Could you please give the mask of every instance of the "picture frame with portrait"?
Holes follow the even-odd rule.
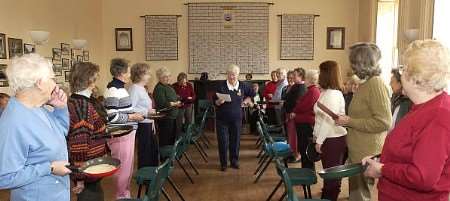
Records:
[[[5,73],[7,66],[6,64],[0,64],[0,87],[7,87],[9,86],[8,81],[6,75],[6,71]]]
[[[62,58],[62,60],[61,65],[63,69],[68,70],[70,69],[70,59],[64,58]]]
[[[88,60],[89,62],[89,51],[83,51],[83,61],[87,62]]]
[[[34,52],[36,52],[35,45],[33,44],[24,43],[24,54],[36,53]]]
[[[6,43],[6,34],[2,33],[0,33],[0,59],[7,59]]]
[[[68,71],[64,71],[64,75],[66,83],[67,82],[69,82],[70,78],[70,73],[72,72]]]
[[[70,56],[71,52],[70,44],[62,43],[61,44],[61,54],[64,56]]]
[[[132,29],[133,28],[115,28],[115,37],[116,47],[116,51],[133,51]]]
[[[345,27],[327,27],[327,49],[341,50],[345,49]]]
[[[52,48],[53,60],[61,60],[62,58],[62,52],[60,48]]]
[[[8,42],[9,56],[10,59],[15,57],[19,57],[23,55],[23,43],[22,39],[14,38],[8,38]]]

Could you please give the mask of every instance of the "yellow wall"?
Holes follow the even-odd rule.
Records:
[[[90,60],[94,62],[102,62],[102,53],[101,12],[101,1],[93,0],[23,0],[2,0],[0,4],[0,33],[5,33],[7,37],[20,38],[25,43],[32,43],[31,39],[28,32],[34,29],[38,29],[45,30],[50,32],[49,42],[41,46],[37,46],[37,52],[43,56],[48,57],[52,57],[52,48],[59,48],[62,42],[71,44],[72,39],[76,37],[80,37],[88,40],[88,46],[87,48],[90,52]],[[0,59],[0,63],[4,63],[8,64],[9,60]],[[0,88],[0,91],[8,91],[7,88]]]
[[[347,52],[344,50],[326,50],[326,30],[327,26],[341,26],[346,27],[346,47],[359,39],[358,18],[359,0],[273,0],[274,5],[270,7],[269,30],[269,65],[271,70],[281,67],[286,68],[302,67],[311,68],[317,67],[323,61],[329,59],[336,60],[344,67],[348,69]],[[175,0],[135,0],[131,1],[115,0],[103,1],[103,45],[105,53],[104,62],[106,65],[111,57],[123,57],[128,59],[132,62],[144,61],[144,19],[138,17],[142,15],[150,14],[148,15],[164,14],[183,15],[178,19],[179,31],[179,61],[148,62],[153,69],[165,66],[171,70],[173,75],[171,80],[175,80],[176,74],[182,71],[187,71],[188,67],[188,45],[187,8],[184,4],[185,1]],[[278,17],[276,15],[286,13],[318,14],[321,17],[316,18],[315,31],[315,57],[313,61],[293,61],[279,60],[279,42],[280,26]],[[114,27],[133,27],[134,52],[116,52],[114,40]],[[215,0],[192,0],[188,2],[212,2]],[[263,76],[255,76],[253,77],[268,79],[267,75]],[[198,77],[198,75],[189,75],[190,78]]]

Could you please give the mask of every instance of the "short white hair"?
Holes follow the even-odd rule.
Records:
[[[159,68],[156,72],[156,75],[158,79],[160,79],[165,76],[170,76],[171,74],[169,70],[165,67],[163,67]]]
[[[308,83],[313,84],[317,85],[318,84],[319,76],[319,71],[317,70],[307,70],[305,74],[305,81],[310,82]]]
[[[15,94],[20,91],[29,88],[33,88],[38,81],[42,79],[47,79],[53,77],[54,75],[52,62],[37,54],[27,54],[13,59],[12,58],[11,64],[6,70],[6,72],[11,90]]]
[[[232,72],[233,73],[240,74],[240,67],[234,64],[232,64],[228,67],[227,72],[228,73]]]

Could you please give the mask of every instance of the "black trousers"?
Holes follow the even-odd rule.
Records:
[[[270,125],[274,125],[278,124],[277,122],[276,111],[275,113],[275,108],[266,108],[266,111],[268,119],[268,124]]]
[[[222,167],[227,167],[227,153],[229,150],[229,160],[232,165],[239,165],[239,158],[240,138],[242,123],[242,119],[226,121],[218,120],[217,118],[216,123],[217,136],[218,142],[219,154],[220,162]]]
[[[306,150],[309,143],[312,142],[313,138],[313,128],[311,124],[307,123],[300,123],[296,125],[296,126],[298,145],[298,151],[300,152],[301,158],[302,168],[309,168],[313,170],[315,170],[314,162],[313,162],[309,160],[308,159],[306,155]]]
[[[177,130],[176,119],[161,119],[157,121],[158,129],[159,145],[160,147],[168,145],[173,145],[175,142],[177,134]]]
[[[151,166],[158,166],[159,162],[159,150],[157,141],[152,129],[152,123],[139,123],[138,128],[136,132],[137,147],[138,163],[138,168],[146,167]]]
[[[84,185],[84,190],[80,193],[77,196],[77,201],[104,201],[104,194],[103,190],[101,186],[101,180],[98,180],[94,182],[85,182]]]

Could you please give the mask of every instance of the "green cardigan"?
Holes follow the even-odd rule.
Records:
[[[153,93],[153,97],[155,101],[156,109],[159,110],[168,107],[170,107],[170,102],[174,102],[178,101],[178,97],[175,91],[172,87],[171,85],[165,85],[158,82],[158,83],[155,87]],[[178,114],[178,110],[179,109],[175,108],[169,112],[166,117],[166,118],[171,119],[176,119]]]
[[[379,76],[374,76],[359,86],[358,91],[354,95],[349,107],[349,115],[351,119],[348,125],[350,127],[348,130],[347,141],[349,152],[349,158],[352,163],[360,162],[363,157],[381,153],[386,134],[392,123],[391,106],[387,87]]]

